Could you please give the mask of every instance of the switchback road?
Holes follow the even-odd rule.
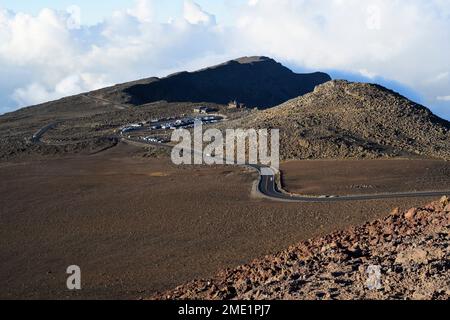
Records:
[[[443,196],[450,195],[450,190],[446,191],[417,191],[393,193],[385,193],[365,195],[332,196],[306,196],[290,194],[280,191],[277,185],[277,173],[271,168],[266,166],[254,165],[243,165],[258,171],[259,175],[258,190],[259,193],[266,198],[277,201],[290,202],[317,203],[326,203],[348,201],[376,200],[383,199],[408,198],[428,197]],[[154,143],[147,143],[137,140],[132,140],[123,138],[123,140],[146,145],[151,145],[164,148],[174,148],[170,145]]]

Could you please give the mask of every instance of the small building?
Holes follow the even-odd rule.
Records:
[[[203,114],[207,114],[213,111],[211,108],[204,106],[200,106],[195,108],[194,107],[194,112],[196,113]]]
[[[236,109],[238,108],[238,104],[236,100],[234,101],[229,102],[228,107],[230,109]]]
[[[239,102],[235,100],[230,102],[229,101],[228,108],[231,109],[242,109],[246,107],[244,103],[239,103]]]

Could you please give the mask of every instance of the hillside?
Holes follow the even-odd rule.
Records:
[[[125,84],[99,91],[95,94],[124,104],[139,105],[163,100],[169,102],[208,102],[220,104],[226,104],[231,101],[237,101],[251,107],[265,108],[272,107],[293,98],[313,91],[314,87],[330,80],[330,76],[324,73],[297,74],[272,59],[265,57],[244,57],[215,66],[192,72],[180,72],[161,79],[157,78],[144,79],[134,83]]]
[[[248,116],[233,124],[236,127],[259,128],[280,128],[281,157],[285,159],[372,158],[401,156],[412,157],[417,156],[450,159],[450,123],[432,114],[430,110],[407,99],[392,91],[378,85],[337,81],[331,81],[315,88],[314,92],[291,100],[277,107]]]
[[[325,300],[334,299],[341,300],[380,299],[449,300],[450,290],[448,279],[449,263],[449,232],[450,206],[448,197],[444,197],[440,200],[420,208],[413,208],[404,212],[396,209],[388,216],[370,223],[300,243],[278,254],[255,260],[250,264],[223,271],[210,280],[197,280],[154,297],[156,299],[178,299],[185,300],[208,299],[272,299]],[[379,277],[370,275],[375,275],[378,267]]]
[[[323,73],[305,74],[296,74],[270,58],[260,57],[245,57],[191,73],[183,72],[160,79],[155,77],[125,83],[110,87],[28,107],[0,116],[0,160],[4,160],[36,154],[53,156],[66,153],[95,152],[113,146],[117,142],[115,131],[125,124],[146,121],[153,118],[159,118],[192,113],[194,107],[200,103],[218,110],[225,115],[231,113],[231,118],[236,118],[248,113],[246,109],[228,110],[226,106],[233,99],[248,106],[270,107],[313,90],[316,85],[330,80],[329,76]],[[44,143],[32,143],[31,136],[43,128],[50,128],[43,137]]]

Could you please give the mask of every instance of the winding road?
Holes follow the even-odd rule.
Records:
[[[57,122],[53,122],[49,124],[40,129],[32,136],[31,141],[34,143],[39,143],[40,141],[40,140],[45,133],[51,129],[52,129],[59,123]]]
[[[365,195],[332,196],[306,196],[290,194],[282,191],[278,188],[276,180],[277,174],[275,170],[267,166],[257,165],[240,165],[247,168],[251,168],[259,172],[259,180],[257,186],[258,193],[265,198],[276,201],[287,202],[310,203],[328,203],[348,201],[354,201],[377,200],[384,199],[407,198],[429,197],[446,196],[450,195],[450,191],[420,191],[391,193],[384,193]],[[172,149],[173,145],[154,143],[147,143],[137,140],[122,138],[122,140],[144,145],[151,145],[167,149]]]
[[[259,171],[260,175],[258,186],[258,191],[265,197],[274,200],[288,202],[322,203],[349,201],[380,200],[379,199],[407,198],[430,197],[450,195],[450,191],[424,191],[410,192],[388,193],[383,193],[367,195],[330,196],[318,197],[311,196],[291,195],[280,191],[277,186],[275,173],[271,168],[258,166],[250,166]],[[272,171],[272,174],[261,174],[261,169]]]

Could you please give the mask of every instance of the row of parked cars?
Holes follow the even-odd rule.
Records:
[[[164,138],[158,137],[154,137],[148,136],[150,137],[141,137],[140,139],[146,142],[155,143],[166,143],[170,141]]]
[[[223,119],[221,117],[213,116],[206,116],[202,117],[190,117],[167,122],[165,123],[160,123],[151,125],[150,129],[153,130],[169,130],[169,129],[173,130],[181,128],[192,128],[194,125],[195,121],[199,121],[203,123],[204,124],[210,124],[219,122],[219,121]]]
[[[120,133],[123,135],[126,133],[130,133],[134,131],[144,130],[144,126],[147,131],[149,127],[151,131],[162,130],[173,130],[181,128],[186,129],[193,128],[196,121],[199,121],[203,124],[211,124],[216,123],[222,120],[223,118],[219,116],[202,116],[198,117],[170,118],[154,119],[150,121],[132,124],[126,125],[120,129]],[[163,142],[157,141],[153,141],[147,140],[145,141],[161,143]],[[140,138],[143,139],[154,139],[151,137]]]
[[[120,131],[123,134],[129,132],[135,131],[141,129],[144,125],[143,123],[140,123],[136,124],[131,124],[123,127]]]

